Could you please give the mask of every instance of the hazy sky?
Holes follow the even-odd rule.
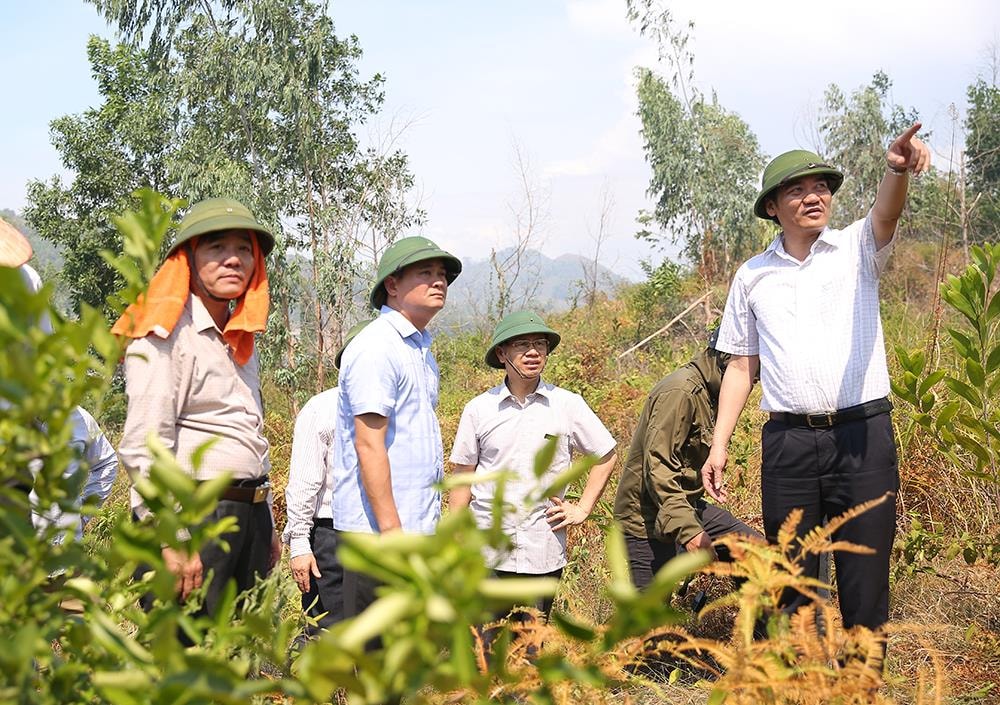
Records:
[[[518,145],[540,194],[546,195],[547,216],[538,234],[540,249],[552,256],[569,252],[592,255],[603,190],[615,201],[601,260],[625,276],[640,277],[639,258],[658,260],[664,255],[634,238],[636,212],[647,204],[648,167],[644,162],[634,88],[634,66],[655,66],[656,48],[627,25],[624,0],[448,0],[342,0],[330,3],[338,33],[356,33],[365,52],[360,71],[386,75],[384,113],[370,129],[377,138],[406,125],[398,141],[409,154],[419,184],[416,196],[429,215],[423,233],[463,257],[482,257],[511,241],[511,206],[518,207],[521,193],[513,156]],[[1000,4],[996,0],[914,1],[843,0],[839,3],[741,2],[734,0],[678,0],[669,4],[678,18],[695,21],[692,44],[699,87],[716,90],[721,103],[747,120],[767,154],[813,145],[814,116],[825,88],[832,82],[849,91],[869,82],[879,68],[892,77],[894,101],[917,109],[933,136],[932,145],[947,156],[953,130],[947,106],[965,107],[965,88],[987,64],[988,48],[1000,42]],[[7,102],[0,118],[0,207],[23,208],[27,181],[59,173],[62,165],[49,142],[48,122],[61,115],[80,112],[99,100],[84,52],[89,33],[113,36],[91,7],[80,0],[0,0]]]

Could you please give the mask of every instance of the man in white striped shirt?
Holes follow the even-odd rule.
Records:
[[[777,222],[783,230],[766,250],[743,264],[732,281],[716,349],[733,354],[720,390],[719,410],[710,453],[702,472],[705,489],[717,502],[727,500],[723,478],[729,440],[759,370],[763,393],[762,408],[771,415],[762,432],[762,508],[766,535],[772,541],[792,509],[803,509],[800,536],[858,504],[887,495],[891,499],[845,524],[832,537],[873,548],[873,555],[835,552],[840,607],[845,627],[880,628],[888,619],[889,559],[895,528],[895,493],[898,487],[897,459],[890,416],[889,383],[879,311],[878,284],[906,198],[909,173],[920,174],[929,168],[929,149],[915,136],[921,124],[915,123],[892,143],[886,154],[886,171],[869,215],[840,231],[828,227],[833,195],[842,183],[843,173],[802,149],[780,155],[766,167],[754,211],[759,217]],[[803,595],[790,590],[782,599],[789,612],[807,601]],[[817,578],[818,558],[814,555],[803,560],[805,574]]]
[[[290,552],[290,568],[294,579],[302,594],[302,608],[310,618],[305,631],[311,636],[343,619],[343,569],[337,556],[337,539],[332,517],[334,441],[338,410],[339,387],[334,387],[310,398],[300,411],[296,419],[291,455],[289,480],[286,489],[286,527],[282,537]],[[335,366],[339,368],[343,353],[349,343],[370,321],[364,321],[351,327],[335,359]]]

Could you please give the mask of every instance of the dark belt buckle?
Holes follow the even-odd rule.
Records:
[[[269,483],[255,487],[252,502],[253,504],[259,503],[265,501],[267,497],[268,491],[270,487]]]
[[[832,427],[834,418],[834,412],[826,412],[824,413],[806,415],[806,422],[808,427],[813,428],[821,428]]]

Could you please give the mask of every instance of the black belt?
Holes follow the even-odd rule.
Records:
[[[836,411],[807,414],[797,414],[786,412],[769,412],[770,419],[793,426],[816,428],[826,428],[847,422],[860,420],[891,411],[893,407],[888,398],[881,398]]]
[[[319,527],[329,529],[334,529],[332,518],[325,518],[315,517],[313,521],[315,527]]]
[[[235,480],[221,493],[220,500],[226,500],[254,504],[266,501],[270,488],[268,475],[259,478]]]

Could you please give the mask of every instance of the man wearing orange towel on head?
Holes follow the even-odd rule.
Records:
[[[119,456],[132,477],[148,474],[151,461],[145,438],[152,431],[175,455],[179,463],[198,480],[207,480],[228,472],[232,480],[207,522],[235,516],[239,529],[224,536],[228,551],[217,543],[209,544],[191,556],[164,546],[163,559],[177,579],[178,594],[182,601],[212,573],[203,609],[213,614],[227,581],[234,580],[240,592],[253,585],[256,575],[266,575],[280,556],[280,541],[274,529],[269,482],[269,445],[263,433],[264,420],[254,334],[265,329],[269,298],[264,258],[274,246],[274,237],[243,204],[228,198],[212,198],[195,204],[181,222],[176,240],[144,297],[127,309],[111,331],[134,339],[127,348],[125,363],[128,409]],[[133,487],[131,502],[135,518],[146,521],[151,513]],[[195,469],[191,456],[208,441],[214,441]]]

